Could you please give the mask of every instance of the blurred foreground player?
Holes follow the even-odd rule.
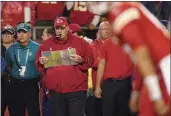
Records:
[[[109,11],[109,19],[112,23],[113,32],[120,38],[120,43],[128,43],[133,50],[136,56],[138,68],[140,73],[143,78],[143,88],[148,90],[148,94],[145,94],[145,90],[141,90],[140,95],[141,97],[145,97],[140,100],[140,115],[142,116],[141,113],[145,116],[168,115],[168,106],[170,102],[169,98],[170,94],[170,40],[169,33],[157,19],[141,4],[137,2],[114,2]],[[153,108],[147,110],[145,104],[148,98],[147,95],[149,95],[150,102],[148,102]],[[160,78],[159,75],[158,70],[161,71],[163,78]],[[143,109],[145,112],[144,114]]]
[[[123,3],[117,3],[112,6],[112,10],[109,13],[109,18],[112,22],[113,32],[121,38],[123,42],[127,42],[131,47],[136,55],[138,68],[143,78],[143,82],[145,86],[146,86],[149,93],[149,96],[153,104],[155,112],[159,115],[162,115],[167,114],[168,110],[167,105],[164,103],[168,102],[169,103],[168,99],[170,94],[170,47],[169,32],[163,29],[163,25],[142,5],[138,3],[127,3],[121,2]],[[161,94],[165,92],[165,89],[161,89],[159,85],[159,80],[161,81],[162,79],[158,77],[157,70],[160,69],[166,88],[168,95],[169,96],[165,96]]]

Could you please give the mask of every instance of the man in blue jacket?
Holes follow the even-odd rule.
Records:
[[[40,116],[39,99],[39,87],[38,83],[40,74],[35,65],[35,56],[37,51],[40,45],[30,39],[31,35],[31,31],[30,26],[26,23],[21,23],[17,25],[17,39],[18,41],[8,48],[6,54],[6,60],[7,64],[11,69],[10,73],[12,77],[11,82],[12,80],[11,86],[11,90],[10,88],[9,93],[11,97],[9,104],[9,112],[11,116],[23,116],[25,115],[26,107],[28,112],[29,116]]]

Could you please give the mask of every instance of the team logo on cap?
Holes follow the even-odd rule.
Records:
[[[24,24],[23,23],[18,26],[23,27],[24,27]]]
[[[56,19],[58,20],[55,22],[60,23],[62,23],[64,21],[60,19]]]

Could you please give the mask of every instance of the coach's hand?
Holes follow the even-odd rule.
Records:
[[[48,58],[46,57],[39,57],[39,60],[40,64],[44,65],[45,64],[48,62]]]
[[[83,62],[83,58],[81,56],[77,55],[70,55],[70,60],[75,61],[73,62],[82,63]]]

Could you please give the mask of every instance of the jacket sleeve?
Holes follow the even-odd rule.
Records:
[[[81,55],[82,59],[83,57],[83,61],[80,65],[79,63],[79,68],[82,70],[86,70],[87,71],[91,66],[92,68],[92,66],[94,62],[93,54],[92,49],[87,42],[86,42],[82,40],[81,43],[82,41],[82,47],[83,53]]]
[[[41,57],[42,46],[40,46],[36,54],[36,57],[35,64],[37,68],[40,72],[44,72],[44,69],[43,64],[42,66],[39,62],[39,57]]]
[[[15,51],[11,51],[11,47],[9,47],[6,51],[5,56],[5,60],[7,71],[11,72],[12,68],[12,62],[10,53],[14,52]]]
[[[94,60],[94,62],[92,66],[95,70],[98,66],[99,60],[100,59],[99,56],[99,51],[95,48],[95,44],[91,44],[90,46],[92,49],[93,56]]]
[[[1,76],[4,72],[6,64],[4,59],[1,55],[1,74],[2,72]]]
[[[5,54],[5,60],[7,65],[11,65],[10,50],[10,48],[8,48]]]

